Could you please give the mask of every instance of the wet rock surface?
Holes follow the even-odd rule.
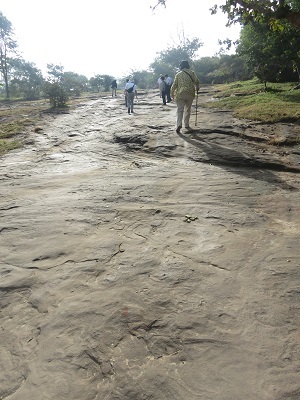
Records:
[[[299,146],[288,146],[289,138],[300,134],[297,124],[278,124],[271,126],[235,119],[227,112],[197,108],[197,124],[192,134],[174,132],[176,108],[174,104],[163,107],[156,92],[138,97],[134,115],[127,115],[122,98],[94,99],[69,113],[45,121],[42,131],[31,132],[26,146],[1,158],[0,249],[0,295],[1,317],[0,344],[0,398],[12,400],[42,399],[87,400],[202,399],[295,400],[300,398],[299,369]],[[268,137],[283,142],[275,146],[269,144]],[[202,93],[202,99],[209,98],[210,93]]]

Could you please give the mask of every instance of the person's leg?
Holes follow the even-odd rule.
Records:
[[[177,102],[177,130],[181,130],[179,129],[182,128],[182,124],[183,116],[185,102],[182,98],[178,98],[176,102]]]
[[[131,98],[132,96],[131,104],[131,111],[133,114],[134,100],[135,93],[132,93],[132,94]]]
[[[164,91],[162,91],[162,97],[163,105],[166,105],[166,92]]]
[[[184,100],[185,104],[184,111],[184,124],[185,128],[189,128],[191,111],[191,107],[194,99],[194,97],[188,93],[185,93]]]
[[[127,93],[127,102],[128,112],[130,115],[131,105],[131,100],[130,93]]]
[[[127,102],[128,114],[130,114],[131,106],[130,97],[131,96],[127,95]]]
[[[133,107],[134,93],[129,93],[127,94],[128,98],[128,112],[131,113],[129,112],[133,113]]]
[[[171,102],[170,89],[170,85],[167,85],[166,95],[167,97],[167,102]]]
[[[127,107],[127,94],[125,94],[125,107]]]

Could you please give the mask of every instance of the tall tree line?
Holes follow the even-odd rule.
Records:
[[[295,21],[300,13],[300,0],[282,1],[265,1],[253,0],[235,1],[231,0],[218,7],[228,15],[229,23],[238,22],[242,27],[238,43],[232,43],[225,38],[220,38],[220,52],[213,57],[205,57],[199,58],[198,52],[203,44],[199,38],[186,38],[183,32],[178,38],[178,43],[161,51],[149,66],[147,70],[137,71],[131,71],[139,87],[145,89],[155,87],[159,75],[166,73],[170,76],[174,76],[182,59],[189,59],[202,84],[224,83],[256,77],[266,85],[267,82],[299,81],[300,73],[300,29]],[[64,67],[51,64],[47,66],[47,74],[45,78],[34,63],[23,60],[18,51],[18,45],[15,39],[12,25],[0,11],[0,93],[8,99],[12,96],[28,99],[32,99],[49,96],[50,90],[63,90],[64,96],[79,95],[83,92],[93,92],[108,91],[113,77],[109,75],[97,74],[90,79],[75,72],[64,71]],[[235,54],[228,55],[227,51],[232,45],[236,45]],[[157,1],[166,6],[169,0]],[[214,14],[217,10],[217,6],[210,11]],[[123,80],[127,77],[118,77]]]

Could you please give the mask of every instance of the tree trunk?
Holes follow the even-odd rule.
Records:
[[[300,13],[289,11],[286,18],[290,23],[290,24],[299,29],[300,29]]]
[[[4,79],[5,85],[6,99],[9,99],[10,97],[9,89],[8,78],[8,71],[6,59],[2,59],[4,58],[2,57],[1,62],[1,64],[0,69]],[[2,55],[1,53],[1,57]]]
[[[298,75],[298,79],[300,83],[300,66],[299,62],[295,61],[296,70]]]

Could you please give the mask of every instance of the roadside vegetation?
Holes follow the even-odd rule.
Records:
[[[263,89],[261,83],[257,80],[252,80],[248,81],[242,81],[229,84],[215,85],[216,93],[212,102],[203,104],[204,107],[232,110],[235,117],[267,123],[286,122],[300,122],[300,90],[295,90],[295,83],[273,83],[268,86],[267,89]],[[199,98],[201,102],[201,96]]]

